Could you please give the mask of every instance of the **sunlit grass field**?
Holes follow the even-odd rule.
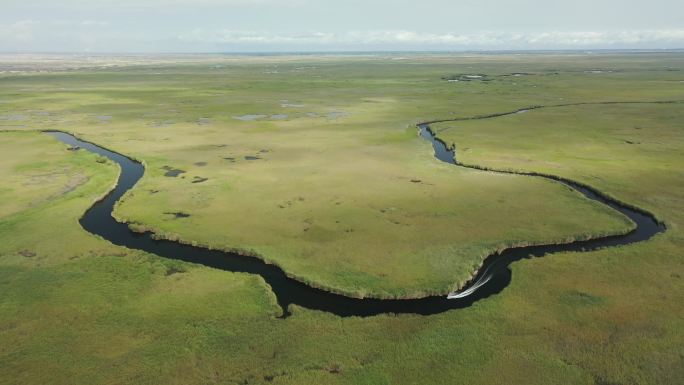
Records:
[[[682,256],[683,124],[682,104],[649,102],[684,100],[684,55],[673,53],[650,54],[307,57],[201,57],[132,62],[116,67],[49,70],[38,63],[12,61],[13,73],[0,73],[0,130],[0,154],[0,302],[0,383],[369,383],[675,384],[684,381]],[[281,266],[289,274],[316,286],[356,296],[409,297],[446,292],[465,283],[488,253],[512,244],[553,242],[627,231],[633,226],[622,217],[556,183],[457,168],[434,160],[430,145],[417,137],[417,121],[475,116],[533,106],[607,101],[648,103],[557,107],[486,120],[434,124],[439,137],[456,146],[459,162],[497,168],[544,172],[575,179],[651,212],[666,223],[669,231],[645,243],[587,253],[566,253],[513,264],[513,283],[500,294],[467,308],[429,317],[412,315],[346,319],[297,307],[289,319],[280,321],[272,293],[259,277],[213,270],[116,247],[82,230],[77,221],[86,208],[113,185],[117,167],[83,151],[71,151],[37,130],[60,129],[141,160],[147,165],[144,179],[115,211],[116,217],[169,238],[252,253]],[[467,74],[487,75],[470,81],[448,82]],[[190,214],[178,219],[169,212]]]

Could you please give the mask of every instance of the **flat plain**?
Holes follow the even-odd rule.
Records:
[[[415,55],[137,58],[84,60],[65,58],[49,67],[22,57],[0,60],[6,70],[0,76],[0,173],[5,181],[0,189],[0,381],[10,383],[496,383],[660,384],[684,381],[682,247],[683,142],[684,58],[681,53],[518,54],[514,55]],[[434,160],[431,147],[417,136],[417,122],[472,117],[479,119],[433,124],[438,136],[456,149],[459,162],[493,168],[550,173],[591,185],[609,195],[653,213],[668,226],[668,231],[644,243],[586,253],[564,253],[513,264],[513,283],[501,293],[466,308],[432,316],[405,315],[343,318],[295,307],[292,316],[283,321],[268,286],[257,276],[223,272],[114,246],[80,229],[78,218],[116,180],[116,166],[84,151],[70,151],[39,130],[60,129],[142,161],[147,168],[143,181],[118,205],[114,216],[139,230],[150,230],[166,238],[252,254],[282,267],[288,274],[311,285],[357,297],[404,298],[446,293],[465,284],[488,253],[513,245],[556,242],[627,232],[634,226],[627,219],[557,183],[526,177],[463,169]],[[532,107],[523,113],[484,119],[478,117]]]

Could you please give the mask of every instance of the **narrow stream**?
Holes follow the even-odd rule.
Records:
[[[554,176],[542,175],[534,173],[503,171],[489,171],[500,173],[522,175],[541,178],[561,183],[577,191],[587,198],[604,204],[630,218],[637,225],[636,229],[624,235],[607,236],[589,240],[572,242],[565,244],[518,247],[506,249],[500,254],[494,254],[487,257],[482,268],[477,275],[462,291],[449,293],[448,298],[460,298],[464,296],[469,296],[490,281],[496,281],[505,276],[506,281],[510,280],[510,271],[507,266],[512,262],[527,257],[538,257],[546,254],[567,251],[590,251],[605,247],[625,245],[646,240],[666,229],[664,225],[658,222],[649,214],[632,208],[600,194],[592,189],[570,180]],[[431,142],[437,159],[456,166],[474,169],[478,168],[460,164],[456,161],[455,150],[450,150],[443,141],[436,137],[428,124],[419,124],[421,137]]]
[[[594,250],[602,247],[624,245],[647,239],[666,228],[648,215],[601,196],[571,181],[548,177],[543,178],[555,179],[578,191],[588,198],[601,202],[626,215],[638,225],[637,229],[627,234],[565,244],[512,248],[486,258],[480,271],[463,290],[444,296],[433,296],[417,299],[356,299],[314,288],[289,277],[277,266],[268,264],[257,258],[183,244],[174,241],[154,239],[152,232],[137,233],[130,230],[127,225],[116,221],[112,216],[115,203],[143,177],[144,165],[127,157],[79,139],[67,133],[55,131],[45,132],[70,146],[77,146],[110,159],[121,167],[121,173],[115,188],[85,212],[80,222],[85,230],[100,236],[114,244],[155,254],[162,257],[200,264],[210,267],[233,272],[242,272],[260,275],[271,287],[283,312],[283,318],[289,316],[288,305],[295,304],[306,308],[329,312],[341,316],[370,316],[385,313],[409,313],[427,315],[440,313],[452,309],[464,308],[479,300],[500,292],[507,286],[511,279],[510,263],[524,258],[558,252]],[[427,124],[420,124],[420,136],[431,142],[435,150],[435,156],[440,160],[462,167],[456,163],[454,155],[443,142],[435,137]]]

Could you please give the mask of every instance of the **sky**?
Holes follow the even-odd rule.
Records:
[[[684,48],[684,0],[566,0],[561,2],[549,0],[228,0],[0,0],[0,52],[152,53],[157,52],[190,53],[195,52],[409,51],[533,50],[546,49],[651,49]]]

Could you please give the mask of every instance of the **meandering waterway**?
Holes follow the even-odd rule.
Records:
[[[283,317],[289,316],[288,305],[295,304],[306,308],[329,312],[341,316],[370,316],[385,313],[408,313],[428,315],[470,306],[475,302],[500,292],[508,285],[511,279],[510,264],[517,260],[565,251],[587,251],[605,247],[625,245],[645,240],[666,229],[647,213],[611,199],[586,186],[566,179],[529,173],[520,173],[529,176],[549,179],[566,185],[588,198],[602,203],[627,216],[638,226],[628,234],[560,244],[508,248],[499,254],[493,254],[486,258],[477,274],[462,290],[443,296],[433,296],[417,299],[359,299],[333,293],[310,286],[287,276],[283,270],[256,257],[205,248],[168,240],[156,239],[151,232],[138,233],[131,230],[127,224],[116,221],[111,214],[116,202],[141,179],[145,171],[144,166],[135,160],[92,143],[81,140],[68,133],[48,130],[48,134],[65,143],[103,156],[120,165],[121,172],[115,188],[85,212],[80,221],[84,229],[105,239],[114,244],[155,254],[162,257],[195,263],[226,271],[258,274],[269,284],[283,310]],[[476,167],[460,165],[456,160],[455,152],[435,136],[427,123],[418,125],[420,136],[432,144],[437,159],[458,167]]]

